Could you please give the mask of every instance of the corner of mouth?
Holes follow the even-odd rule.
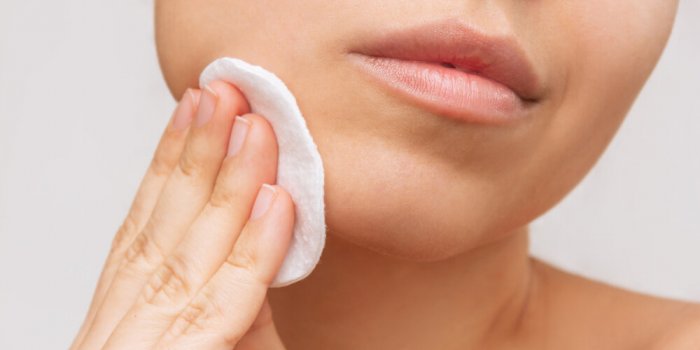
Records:
[[[369,39],[353,49],[349,54],[442,64],[443,67],[457,67],[468,70],[470,74],[474,74],[501,84],[513,91],[525,106],[533,106],[541,103],[545,96],[541,78],[525,48],[513,35],[490,34],[463,21],[452,18],[446,18],[441,20],[385,31],[379,31],[375,37]]]

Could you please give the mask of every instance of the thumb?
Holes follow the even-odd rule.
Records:
[[[240,350],[284,350],[285,348],[277,332],[272,315],[272,311],[267,298],[266,297],[260,310],[255,320],[242,339],[240,340],[235,349]]]

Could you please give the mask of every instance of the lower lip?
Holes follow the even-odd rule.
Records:
[[[354,61],[365,71],[402,97],[409,99],[422,108],[427,109],[439,115],[467,122],[489,124],[502,124],[525,118],[525,104],[514,91],[502,84],[478,75],[443,66],[437,63],[432,63],[421,61],[411,61],[352,53],[348,56]]]

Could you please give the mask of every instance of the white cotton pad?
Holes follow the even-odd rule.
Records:
[[[224,57],[216,60],[208,65],[201,74],[199,83],[202,88],[215,79],[226,81],[237,87],[245,96],[251,108],[251,112],[262,116],[270,122],[276,135],[278,144],[278,155],[277,184],[289,192],[295,204],[296,219],[293,237],[290,248],[280,269],[271,286],[280,287],[299,281],[309,275],[319,260],[325,243],[324,186],[324,173],[321,157],[308,129],[295,98],[283,82],[274,74],[260,67],[235,58]]]

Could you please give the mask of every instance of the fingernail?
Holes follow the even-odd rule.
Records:
[[[277,190],[272,186],[268,184],[263,184],[257,195],[252,211],[250,218],[252,220],[256,219],[260,217],[265,214],[271,205],[275,198],[277,194]]]
[[[249,120],[244,117],[236,116],[231,133],[228,150],[228,156],[234,156],[239,152],[243,145],[247,134],[251,124]]]
[[[197,115],[195,119],[195,125],[199,126],[203,125],[210,120],[215,110],[216,104],[218,100],[218,96],[214,90],[209,86],[205,86],[201,95],[200,100],[199,107]]]
[[[174,129],[178,130],[182,130],[187,128],[192,121],[193,109],[196,104],[196,98],[192,90],[188,88],[183,95],[175,110],[173,114],[172,121],[172,125]]]

